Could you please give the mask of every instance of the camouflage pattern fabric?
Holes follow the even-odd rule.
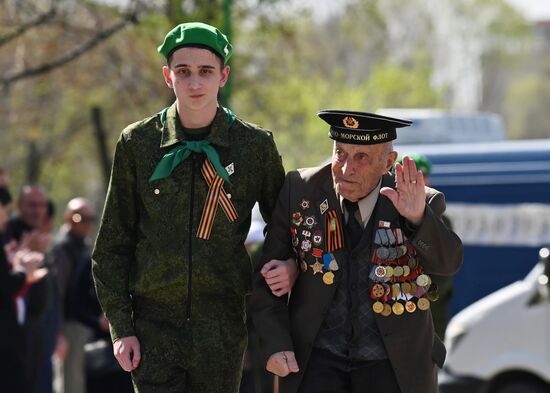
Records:
[[[160,372],[162,362],[156,367],[146,359],[155,357],[153,347],[162,340],[171,348],[158,352],[169,360],[178,356],[177,366],[203,364],[210,368],[215,366],[213,350],[224,363],[229,362],[240,374],[241,356],[246,334],[244,327],[244,297],[250,290],[252,266],[243,244],[250,225],[252,208],[257,200],[264,219],[268,222],[284,177],[284,170],[271,133],[237,118],[228,130],[228,118],[223,108],[219,108],[206,139],[216,148],[222,164],[230,173],[231,184],[224,184],[224,189],[237,210],[238,220],[230,223],[221,208],[217,210],[210,240],[198,239],[196,235],[209,186],[199,172],[205,155],[195,153],[175,169],[169,177],[152,182],[147,181],[160,159],[185,138],[174,103],[167,111],[165,120],[158,114],[127,127],[122,133],[117,143],[108,194],[94,251],[92,268],[98,297],[110,322],[112,339],[136,335],[142,344],[143,363],[135,374],[138,385],[142,374]],[[185,374],[188,381],[195,380],[189,366]],[[139,310],[142,305],[153,305],[145,315]],[[210,369],[210,377],[225,373]],[[192,358],[203,353],[205,362]],[[217,391],[229,392],[233,390],[219,386]],[[165,315],[163,319],[156,321],[157,315]],[[216,380],[208,378],[214,387]]]

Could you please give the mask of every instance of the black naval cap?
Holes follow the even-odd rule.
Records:
[[[329,137],[334,140],[342,143],[363,145],[384,143],[396,139],[396,128],[406,127],[411,125],[412,121],[388,117],[366,112],[360,112],[328,109],[319,111],[317,115],[330,125]]]

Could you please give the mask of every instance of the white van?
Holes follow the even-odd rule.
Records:
[[[540,260],[526,277],[487,296],[464,309],[452,318],[447,328],[445,342],[447,349],[447,359],[439,378],[441,393],[539,393],[550,392],[550,296],[549,285],[550,265],[550,249],[542,248],[539,253]]]

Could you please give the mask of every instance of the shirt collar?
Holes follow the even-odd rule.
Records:
[[[186,141],[187,139],[184,134],[183,129],[177,111],[176,103],[174,102],[167,110],[165,119],[162,128],[162,134],[160,147],[167,147]],[[230,143],[227,113],[219,105],[217,111],[212,123],[210,132],[205,139],[213,145],[227,147]]]
[[[382,180],[381,178],[376,187],[365,197],[357,201],[361,218],[362,227],[366,226],[371,216],[379,196],[380,192],[381,184]],[[348,218],[348,213],[344,206],[343,202],[344,198],[339,194],[339,199],[346,222]]]

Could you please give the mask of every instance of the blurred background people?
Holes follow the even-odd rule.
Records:
[[[19,306],[21,318],[23,322],[25,339],[25,351],[26,377],[31,393],[38,392],[43,383],[44,359],[46,355],[44,343],[46,339],[45,319],[48,309],[52,307],[54,299],[53,284],[49,276],[29,287],[27,292],[18,296],[16,301]],[[17,201],[17,214],[8,220],[5,233],[5,241],[9,249],[25,249],[42,254],[46,252],[50,245],[52,239],[50,233],[44,231],[44,227],[47,223],[48,217],[48,198],[46,190],[41,185],[27,184],[21,188]]]
[[[6,253],[4,249],[5,242],[4,237],[5,228],[8,221],[11,198],[7,185],[7,181],[4,171],[0,169],[0,246],[0,296],[0,380],[2,384],[2,391],[27,393],[31,392],[31,387],[27,378],[26,369],[27,371],[26,343],[24,327],[24,309],[17,303],[18,296],[22,296],[32,285],[42,280],[47,273],[46,269],[40,267],[43,261],[43,254],[31,251],[27,248],[11,245]]]
[[[68,201],[64,216],[64,223],[57,234],[55,242],[47,257],[48,263],[54,269],[56,281],[57,311],[59,318],[56,353],[62,363],[62,376],[64,391],[68,393],[82,393],[86,392],[85,383],[84,346],[90,338],[91,330],[86,324],[90,324],[95,327],[102,323],[104,330],[108,328],[107,322],[100,319],[101,314],[89,316],[88,305],[79,293],[78,282],[80,275],[90,269],[90,247],[87,241],[89,236],[95,228],[96,216],[90,202],[84,198],[78,197]],[[82,290],[87,291],[89,286],[87,284]]]

